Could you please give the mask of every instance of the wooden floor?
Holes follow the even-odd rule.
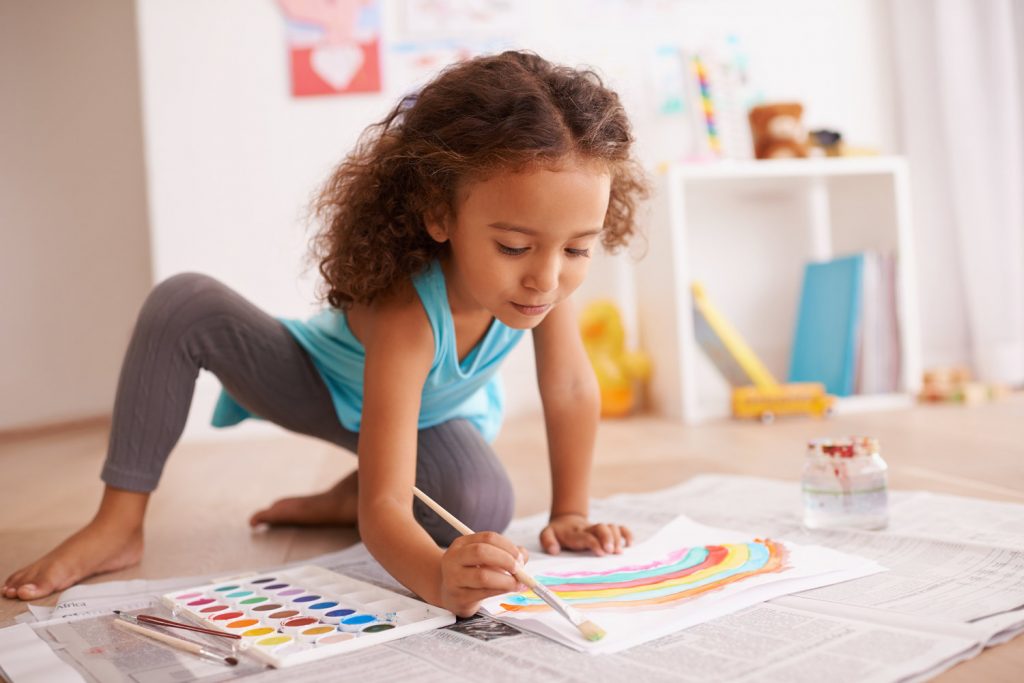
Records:
[[[807,439],[820,436],[866,433],[880,438],[894,488],[913,488],[1024,503],[1024,395],[1018,393],[998,402],[975,407],[923,406],[901,411],[837,416],[826,422],[796,418],[769,425],[725,421],[689,428],[649,417],[603,423],[599,435],[592,493],[596,496],[660,489],[705,472],[738,473],[797,480]],[[159,490],[152,499],[146,530],[146,555],[141,565],[97,580],[162,577],[232,571],[302,559],[345,547],[357,540],[352,530],[277,529],[261,533],[251,533],[246,520],[252,511],[280,496],[318,491],[355,467],[354,458],[324,443],[282,432],[280,436],[180,445],[170,459]],[[102,491],[98,476],[106,445],[106,428],[87,425],[71,431],[0,439],[0,578],[42,554],[90,518]],[[508,422],[495,447],[509,470],[517,492],[517,516],[546,509],[550,495],[541,419],[526,418]],[[1019,680],[1024,667],[1023,637],[989,650],[938,678],[942,681]],[[26,608],[21,602],[0,599],[0,625],[5,625]]]

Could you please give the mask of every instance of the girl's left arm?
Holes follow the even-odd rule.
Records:
[[[575,309],[571,301],[566,300],[554,308],[533,331],[538,381],[545,419],[552,480],[552,504],[550,522],[541,534],[540,542],[546,552],[554,554],[565,548],[578,550],[589,549],[599,556],[611,552],[617,553],[632,541],[632,534],[627,528],[614,524],[591,524],[588,519],[589,482],[600,409],[600,395],[596,377],[587,357],[577,325]]]

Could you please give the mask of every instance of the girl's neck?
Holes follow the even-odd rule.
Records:
[[[466,291],[458,275],[458,271],[449,254],[445,254],[438,259],[443,272],[448,302],[453,318],[485,318],[489,319],[493,317],[490,312],[479,304]]]

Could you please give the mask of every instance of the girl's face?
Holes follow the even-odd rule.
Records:
[[[529,329],[538,325],[552,308],[567,298],[583,281],[602,228],[609,203],[610,177],[604,166],[573,161],[554,169],[536,168],[517,173],[501,173],[466,187],[460,194],[454,221],[427,225],[431,236],[439,242],[450,241],[451,253],[448,278],[449,300],[455,313],[483,309],[511,328]]]

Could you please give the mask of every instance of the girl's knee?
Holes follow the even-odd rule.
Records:
[[[490,531],[503,532],[511,521],[514,508],[514,499],[512,485],[500,461],[476,428],[467,420],[457,419],[424,430],[420,433],[416,478],[418,486],[454,516],[475,531]],[[458,536],[458,531],[417,500],[413,509],[417,519],[439,545],[447,545]]]
[[[151,291],[146,300],[146,305],[164,306],[169,303],[186,300],[202,294],[225,289],[225,285],[210,276],[198,273],[187,272],[174,275],[158,283]]]
[[[474,476],[460,480],[448,481],[441,491],[425,491],[454,516],[475,532],[488,531],[504,532],[513,518],[514,506],[514,496],[511,483],[495,457],[495,467],[473,470]],[[449,545],[460,533],[421,502],[415,501],[415,516],[435,541],[444,546]]]
[[[163,280],[152,289],[140,312],[138,322],[139,326],[163,328],[170,325],[190,326],[194,318],[202,317],[212,305],[216,306],[218,301],[225,301],[232,291],[223,284],[210,276],[197,273],[180,273]]]

